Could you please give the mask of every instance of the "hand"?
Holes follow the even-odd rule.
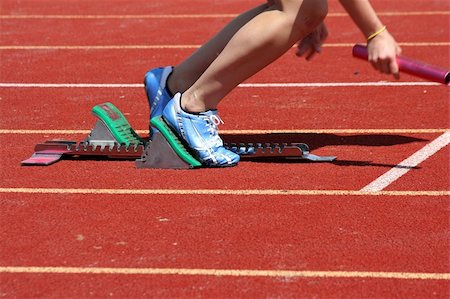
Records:
[[[304,38],[298,42],[296,55],[300,57],[306,54],[305,59],[309,61],[313,58],[315,54],[321,52],[322,45],[324,41],[328,35],[328,31],[323,21],[316,29]]]
[[[399,68],[396,60],[396,56],[401,54],[401,49],[393,37],[386,30],[369,41],[367,46],[368,48],[368,59],[374,68],[378,70],[383,73],[389,74],[393,74],[395,78],[399,79]]]

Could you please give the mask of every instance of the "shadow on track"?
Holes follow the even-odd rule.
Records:
[[[312,153],[317,149],[327,146],[352,146],[375,147],[383,147],[420,142],[422,143],[430,141],[425,139],[401,135],[389,134],[369,134],[347,135],[308,133],[273,133],[269,134],[252,134],[248,135],[240,134],[220,134],[225,143],[307,143]],[[361,167],[374,166],[380,167],[417,169],[420,167],[415,167],[399,166],[390,164],[374,163],[370,161],[339,160],[339,150],[335,153],[332,152],[327,154],[338,156],[337,160],[330,162],[323,162],[341,166],[357,166]],[[250,156],[243,156],[242,161],[262,162],[285,163],[312,163],[308,161],[300,159],[270,158],[253,158]]]

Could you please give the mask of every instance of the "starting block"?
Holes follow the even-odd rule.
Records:
[[[137,168],[184,169],[200,168],[204,166],[170,128],[161,117],[151,119],[151,125],[160,131],[153,134],[151,140],[140,137],[133,129],[122,113],[112,103],[104,103],[93,107],[92,112],[97,118],[95,125],[88,136],[81,142],[61,140],[46,141],[36,145],[32,157],[21,162],[22,165],[45,166],[53,164],[66,157],[73,159],[81,158],[99,159],[134,160]],[[315,162],[330,162],[336,160],[335,156],[318,156],[310,153],[308,145],[301,143],[224,143],[224,147],[246,158],[302,159]]]

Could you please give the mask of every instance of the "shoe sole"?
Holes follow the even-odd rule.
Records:
[[[189,152],[187,148],[161,116],[151,119],[151,125],[155,127],[164,137],[172,148],[182,160],[191,165],[192,167],[197,168],[204,165],[199,161]]]
[[[152,118],[151,124],[160,131],[160,132],[165,138],[169,143],[169,144],[179,156],[181,158],[187,163],[191,164],[194,167],[221,168],[232,167],[237,165],[238,163],[218,165],[212,165],[200,162],[195,156],[195,152],[191,153],[192,151],[188,145],[184,141],[166,122],[162,116]]]

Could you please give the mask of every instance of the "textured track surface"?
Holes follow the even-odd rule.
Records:
[[[375,72],[368,63],[351,58],[351,45],[365,41],[337,2],[331,0],[328,21],[330,36],[322,54],[309,63],[295,57],[293,50],[234,90],[221,104],[222,135],[225,140],[307,143],[314,154],[339,156],[336,162],[318,164],[301,161],[243,161],[235,168],[186,170],[137,170],[131,161],[62,161],[49,167],[20,167],[20,161],[30,156],[35,144],[50,139],[83,140],[96,121],[89,111],[94,105],[109,101],[118,107],[143,137],[147,134],[149,112],[142,83],[145,72],[152,67],[178,63],[238,13],[255,5],[257,1],[191,1],[188,7],[184,0],[158,1],[63,1],[49,0],[44,2],[4,0],[0,4],[0,298],[141,298],[145,297],[270,298],[448,298],[450,294],[449,198],[450,192],[450,147],[444,142],[442,149],[425,152],[424,161],[414,166],[400,163],[436,140],[449,138],[449,88],[404,75],[398,81]],[[372,0],[384,22],[402,44],[404,55],[446,68],[450,66],[449,16],[450,4],[446,1],[400,1]],[[378,193],[359,191],[391,169],[408,169],[406,173]]]

